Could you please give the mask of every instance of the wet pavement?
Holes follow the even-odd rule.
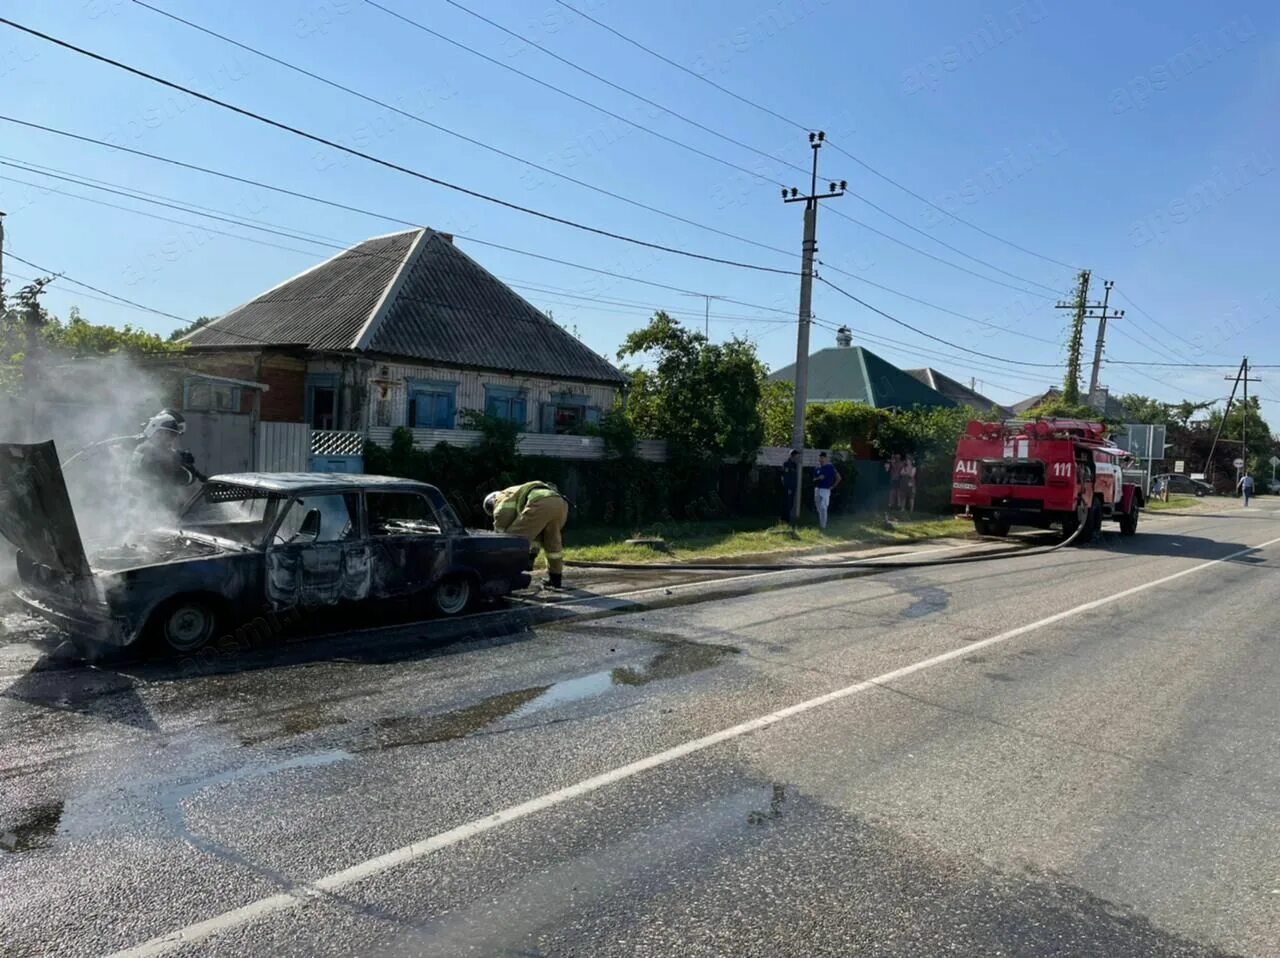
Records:
[[[183,930],[187,937],[134,954],[429,955],[1276,955],[1280,946],[1280,752],[1273,726],[1280,681],[1273,613],[1280,561],[1274,546],[1147,589],[1148,584],[1280,536],[1280,516],[1153,518],[1137,538],[1045,555],[851,578],[794,573],[741,581],[731,592],[681,579],[636,584],[673,600],[663,609],[567,595],[584,613],[543,621],[518,608],[459,624],[424,623],[276,645],[197,670],[166,662],[87,667],[59,659],[29,622],[6,618],[0,662],[0,953],[16,955],[110,954]],[[854,686],[860,690],[746,729],[743,724]],[[1096,610],[1079,605],[1137,589]]]

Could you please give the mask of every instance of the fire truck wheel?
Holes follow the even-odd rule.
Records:
[[[1135,535],[1137,531],[1140,512],[1136,499],[1129,512],[1121,516],[1120,521],[1120,531],[1123,536],[1131,536]]]
[[[988,534],[997,537],[1006,537],[1010,534],[1011,523],[1003,520],[991,520],[988,529]]]
[[[979,515],[975,515],[973,520],[976,533],[981,536],[986,536],[990,534],[992,520],[985,516]]]

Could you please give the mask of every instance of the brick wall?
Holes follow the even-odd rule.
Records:
[[[193,351],[183,356],[183,367],[192,372],[201,372],[211,375],[264,383],[270,388],[261,397],[261,417],[262,421],[303,422],[305,417],[305,387],[306,365],[304,360],[287,356],[261,356],[255,352],[229,352]],[[253,393],[246,389],[241,396],[242,412],[252,412]]]

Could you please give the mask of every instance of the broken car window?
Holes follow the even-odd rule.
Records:
[[[292,502],[275,536],[276,543],[328,543],[339,542],[357,537],[358,496],[354,494],[325,494],[300,497]]]
[[[184,513],[179,524],[182,531],[197,532],[229,540],[247,546],[261,545],[274,521],[283,500],[279,497],[261,491],[219,483],[208,483]]]
[[[398,492],[375,493],[371,492],[366,495],[369,520],[370,535],[441,534],[441,526],[431,505],[426,498],[416,493]]]

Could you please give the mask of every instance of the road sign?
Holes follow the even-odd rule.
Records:
[[[1185,461],[1178,460],[1175,463],[1174,472],[1181,475],[1185,470]]]
[[[1192,473],[1190,476],[1191,479],[1196,480],[1205,480],[1207,474],[1203,473]]]
[[[1233,463],[1234,467],[1238,469],[1243,468],[1245,464],[1244,460],[1241,458],[1236,458]]]

